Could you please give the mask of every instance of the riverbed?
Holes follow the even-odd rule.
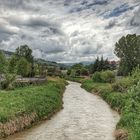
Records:
[[[64,103],[64,109],[62,110],[53,117],[52,116],[51,120],[44,121],[40,124],[32,128],[16,134],[5,139],[3,140],[115,140],[113,133],[114,133],[116,126],[116,125],[119,120],[119,116],[115,111],[111,110],[108,104],[99,97],[93,94],[89,93],[83,89],[81,88],[79,83],[71,82],[69,82],[69,84],[66,89],[63,99]]]

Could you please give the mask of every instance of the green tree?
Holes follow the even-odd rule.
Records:
[[[6,68],[6,58],[2,51],[0,51],[0,74],[3,74],[5,72]]]
[[[68,69],[67,73],[68,77],[70,75],[72,70],[70,69]]]
[[[30,49],[28,45],[23,45],[19,47],[16,49],[15,55],[20,59],[22,57],[24,57],[31,65],[31,69],[29,73],[29,76],[33,77],[35,74],[34,63],[34,59],[32,54],[32,50]]]
[[[16,49],[15,55],[20,58],[23,57],[24,57],[28,62],[33,63],[33,60],[32,51],[27,45],[23,45],[21,46]]]
[[[111,69],[111,67],[107,58],[104,62],[103,69],[103,70],[107,70]]]
[[[93,65],[92,63],[90,67],[90,72],[91,74],[97,71],[99,71],[99,67],[100,63],[99,57],[97,57]]]
[[[22,76],[25,77],[27,77],[30,71],[30,67],[31,69],[30,64],[24,57],[21,57],[19,61],[18,60],[17,69],[17,73]]]
[[[85,68],[82,68],[81,71],[81,75],[84,76],[88,76],[89,75],[89,71]]]
[[[84,67],[82,63],[76,63],[78,64],[74,64],[71,68],[77,70],[82,69]]]
[[[99,60],[98,65],[97,71],[101,71],[104,70],[104,59],[102,55],[100,62]]]
[[[115,55],[116,53],[117,57],[119,57],[121,62],[120,63],[119,71],[118,71],[120,75],[127,75],[132,72],[133,69],[139,65],[140,65],[140,36],[135,35],[137,34],[130,35],[130,34],[126,36],[123,36],[115,45]]]
[[[16,56],[14,54],[9,61],[8,70],[9,73],[14,74],[16,73],[17,66],[18,60]]]

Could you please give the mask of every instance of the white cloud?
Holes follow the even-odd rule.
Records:
[[[97,55],[99,56],[103,55],[111,59],[116,59],[116,58],[113,52],[115,42],[123,35],[130,33],[140,33],[140,11],[139,7],[140,3],[139,0],[98,0],[59,0],[55,1],[49,0],[12,0],[14,1],[8,0],[4,1],[0,0],[0,48],[14,51],[17,46],[24,44],[28,44],[33,50],[34,56],[43,58],[48,60],[62,62],[72,62],[89,61],[93,61]]]

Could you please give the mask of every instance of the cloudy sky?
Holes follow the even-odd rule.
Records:
[[[140,34],[140,0],[0,0],[0,49],[8,50],[13,51],[19,46],[25,44],[29,45],[33,49],[33,53],[35,57],[53,61],[62,62],[70,62],[93,61],[96,56],[100,56],[102,55],[111,59],[117,59],[113,53],[115,43],[120,37],[129,33],[135,33]]]

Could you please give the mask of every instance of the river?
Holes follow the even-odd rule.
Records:
[[[16,134],[5,139],[3,140],[115,140],[113,133],[115,129],[116,125],[119,120],[119,115],[115,112],[110,109],[109,105],[105,102],[99,97],[93,94],[89,93],[83,89],[81,88],[79,83],[71,82],[69,82],[69,84],[66,89],[63,100],[64,102],[64,109],[62,110],[51,118],[51,120],[44,121],[40,124],[32,128]]]

